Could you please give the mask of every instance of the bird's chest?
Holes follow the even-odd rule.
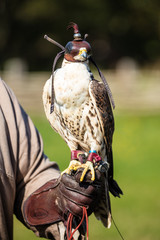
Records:
[[[89,94],[89,83],[91,79],[90,74],[87,69],[83,64],[79,63],[74,63],[66,66],[58,70],[55,74],[54,80],[55,100],[59,107],[66,110],[69,109],[72,111],[76,110],[76,108],[80,108],[87,100],[88,102]]]
[[[90,147],[89,139],[94,139],[94,146],[98,145],[101,141],[102,137],[102,133],[101,129],[97,126],[97,122],[99,122],[96,112],[96,110],[91,99],[89,92],[89,85],[91,80],[91,76],[89,72],[86,67],[75,64],[74,68],[70,69],[70,67],[62,68],[57,71],[55,75],[54,81],[55,101],[55,108],[61,120],[61,123],[66,132],[66,136],[68,134],[78,141],[84,144],[82,148],[87,149]]]

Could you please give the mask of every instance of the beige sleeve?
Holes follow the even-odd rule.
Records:
[[[12,222],[13,212],[23,223],[22,211],[24,202],[27,197],[46,182],[54,178],[58,177],[60,173],[57,164],[53,162],[50,162],[43,152],[43,145],[41,137],[30,119],[19,104],[13,93],[4,82],[0,78],[0,184],[1,188],[0,195],[0,208],[1,212],[0,221],[0,239],[12,239]]]

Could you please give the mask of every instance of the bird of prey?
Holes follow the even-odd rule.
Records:
[[[97,218],[103,222],[104,226],[109,228],[111,224],[111,209],[110,204],[109,191],[115,196],[119,197],[122,192],[115,180],[113,178],[112,138],[114,130],[114,119],[112,111],[111,102],[114,108],[114,104],[110,90],[106,81],[103,75],[91,57],[91,46],[86,40],[82,38],[77,24],[71,23],[68,28],[74,28],[74,40],[67,43],[65,47],[61,46],[64,57],[61,68],[60,68],[53,72],[51,78],[46,83],[43,90],[43,102],[46,115],[53,129],[61,135],[68,145],[71,151],[71,160],[68,168],[63,173],[71,174],[72,171],[75,171],[79,168],[84,168],[80,181],[84,180],[86,172],[91,171],[91,180],[95,181],[95,169],[97,168],[104,174],[103,195],[94,213]],[[97,68],[102,79],[102,81],[95,80],[89,66],[90,61],[94,63]]]

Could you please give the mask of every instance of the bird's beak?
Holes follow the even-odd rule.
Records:
[[[79,55],[82,56],[86,61],[88,56],[86,50],[83,50],[81,54]]]
[[[77,61],[82,61],[82,62],[87,60],[88,56],[86,48],[81,48],[79,51],[78,55],[77,55],[73,58]]]
[[[82,61],[86,61],[88,57],[87,51],[86,48],[83,48],[82,50],[81,48],[78,55],[79,57]]]

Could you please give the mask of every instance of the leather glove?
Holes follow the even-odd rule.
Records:
[[[90,173],[87,174],[83,182],[80,182],[80,178],[82,171],[80,168],[76,173],[72,175],[64,174],[58,179],[54,179],[48,182],[32,194],[25,202],[23,212],[24,218],[27,224],[32,225],[30,226],[35,226],[54,223],[59,221],[63,221],[66,225],[67,218],[69,213],[72,213],[74,216],[81,217],[83,212],[83,206],[85,206],[89,216],[93,212],[101,194],[101,174],[97,169],[96,174],[96,180],[93,182],[90,181]]]
[[[93,183],[90,179],[92,178],[89,171],[83,182],[80,182],[80,179],[83,169],[80,169],[73,175],[62,174],[61,183],[59,187],[60,192],[65,200],[65,207],[66,211],[64,212],[67,216],[68,212],[69,212],[73,214],[74,216],[81,217],[83,213],[83,206],[86,207],[88,215],[89,215],[94,211],[94,207],[96,206],[98,201],[101,194],[101,176],[99,171],[96,171],[96,179]]]

